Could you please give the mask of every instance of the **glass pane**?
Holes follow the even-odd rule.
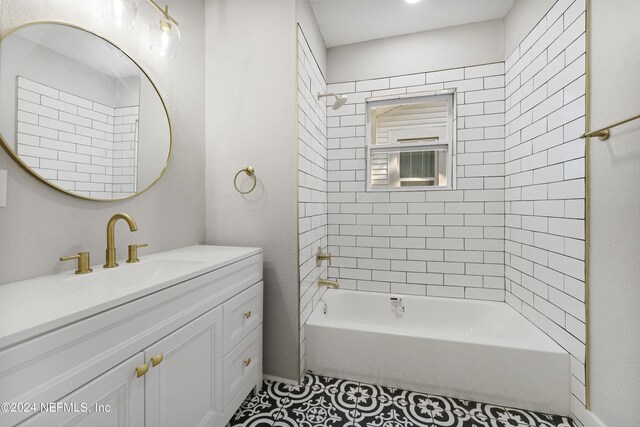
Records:
[[[436,152],[430,151],[424,153],[425,161],[424,160],[425,170],[425,176],[429,176],[430,177],[435,176],[436,170],[436,163],[437,159]]]
[[[431,180],[415,180],[407,181],[409,180],[404,180],[400,182],[401,187],[416,186],[433,186],[435,185],[435,181]]]
[[[403,178],[411,177],[411,154],[413,153],[400,153],[400,177]]]
[[[424,165],[425,157],[423,152],[416,152],[411,154],[411,173],[410,177],[424,177]]]
[[[369,111],[371,125],[372,145],[400,144],[405,143],[424,143],[448,140],[448,99],[437,98],[419,102],[399,104],[390,104],[370,107]]]
[[[448,187],[450,183],[447,174],[453,170],[452,157],[447,150],[452,148],[452,94],[438,94],[391,100],[367,101],[367,139],[369,162],[368,166],[370,177],[369,188],[388,189],[404,187]]]
[[[375,188],[415,186],[446,186],[447,179],[446,175],[447,171],[446,165],[447,151],[446,147],[440,147],[421,151],[401,152],[397,151],[393,152],[371,152],[371,186]]]

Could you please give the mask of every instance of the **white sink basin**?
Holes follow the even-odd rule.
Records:
[[[146,284],[162,278],[166,278],[180,276],[196,269],[205,263],[201,261],[163,258],[159,259],[144,260],[138,263],[132,264],[121,263],[119,267],[107,269],[103,268],[94,269],[93,273],[81,275],[75,275],[62,280],[67,283],[72,287],[79,286],[104,286],[109,288],[118,287],[142,287]]]
[[[146,256],[139,262],[131,264],[121,261],[119,267],[107,269],[100,266],[92,266],[94,272],[82,275],[76,275],[71,271],[8,284],[0,286],[0,349],[34,336],[54,329],[174,285],[261,252],[260,248],[250,248],[207,246],[199,245]]]

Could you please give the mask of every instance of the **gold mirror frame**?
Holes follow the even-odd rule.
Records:
[[[43,183],[63,193],[79,199],[101,202],[115,202],[127,200],[145,193],[159,181],[165,173],[168,167],[172,152],[173,144],[173,137],[171,121],[165,101],[157,87],[146,71],[124,50],[106,38],[85,28],[69,23],[58,21],[35,21],[21,25],[12,29],[5,34],[0,35],[0,45],[12,34],[24,28],[36,25],[50,24],[55,25],[59,25],[83,31],[100,39],[116,48],[135,64],[150,83],[161,101],[167,119],[169,130],[169,148],[166,161],[157,178],[144,189],[126,197],[115,199],[98,199],[75,194],[64,189],[48,181],[30,168],[8,144],[0,131],[0,144],[7,153],[23,170]]]

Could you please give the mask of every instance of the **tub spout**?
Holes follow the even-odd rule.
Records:
[[[324,287],[322,286],[331,287],[337,289],[339,288],[339,284],[337,281],[333,281],[325,279],[319,279],[318,282],[318,287]]]

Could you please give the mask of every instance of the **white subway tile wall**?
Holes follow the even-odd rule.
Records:
[[[309,162],[304,154],[311,146],[322,147],[323,132],[309,123],[323,118],[315,110],[314,89],[307,93],[317,72],[319,87],[324,83],[318,70],[312,72],[299,60],[299,78],[310,83],[300,83],[300,158],[301,278],[316,279],[321,273],[311,264],[303,267],[328,232],[328,249],[334,256],[327,275],[339,279],[342,288],[366,291],[505,301],[545,332],[571,354],[572,415],[577,424],[583,425],[585,396],[585,221],[585,145],[579,136],[585,127],[585,0],[559,0],[505,62],[369,80],[328,84],[326,90],[348,96],[347,105],[337,110],[326,108],[327,133],[324,155],[327,174],[322,175],[320,155],[316,163]],[[446,191],[366,191],[365,131],[366,99],[375,97],[421,93],[456,88],[456,190]],[[301,285],[301,326],[320,296],[315,287],[309,296],[302,296],[310,284]],[[304,200],[320,201],[326,193],[326,211],[315,205],[310,213]],[[302,59],[310,54],[305,43],[300,49]],[[322,228],[302,238],[315,225]],[[322,214],[314,223],[307,218]],[[304,355],[304,335],[302,327],[302,351]]]
[[[137,173],[135,144],[139,106],[112,107],[64,92],[19,76],[17,80],[17,152],[22,160],[41,176],[61,188],[82,196],[94,198],[121,198],[135,194]]]
[[[585,0],[559,0],[542,20],[508,58],[506,65],[505,190],[505,253],[506,301],[550,336],[572,355],[572,411],[574,420],[583,424],[585,399],[585,235],[585,144],[578,136],[585,130]]]
[[[317,281],[321,275],[326,278],[327,263],[323,262],[322,267],[317,267],[315,256],[319,247],[326,252],[328,243],[327,233],[327,125],[326,103],[325,98],[318,100],[317,94],[326,92],[326,82],[313,56],[302,30],[298,28],[298,186],[299,219],[300,303],[300,371],[303,376],[305,369],[305,326],[307,319],[326,290],[318,288]]]
[[[334,256],[328,276],[338,278],[342,288],[372,291],[505,301],[504,262],[504,128],[505,112],[504,63],[492,64],[363,81],[329,84],[327,90],[345,95],[349,101],[339,110],[328,109],[328,213],[329,249]],[[420,97],[420,92],[449,89],[456,88],[457,128],[457,189],[450,191],[386,191],[366,192],[365,131],[366,98],[381,96],[413,94]]]

